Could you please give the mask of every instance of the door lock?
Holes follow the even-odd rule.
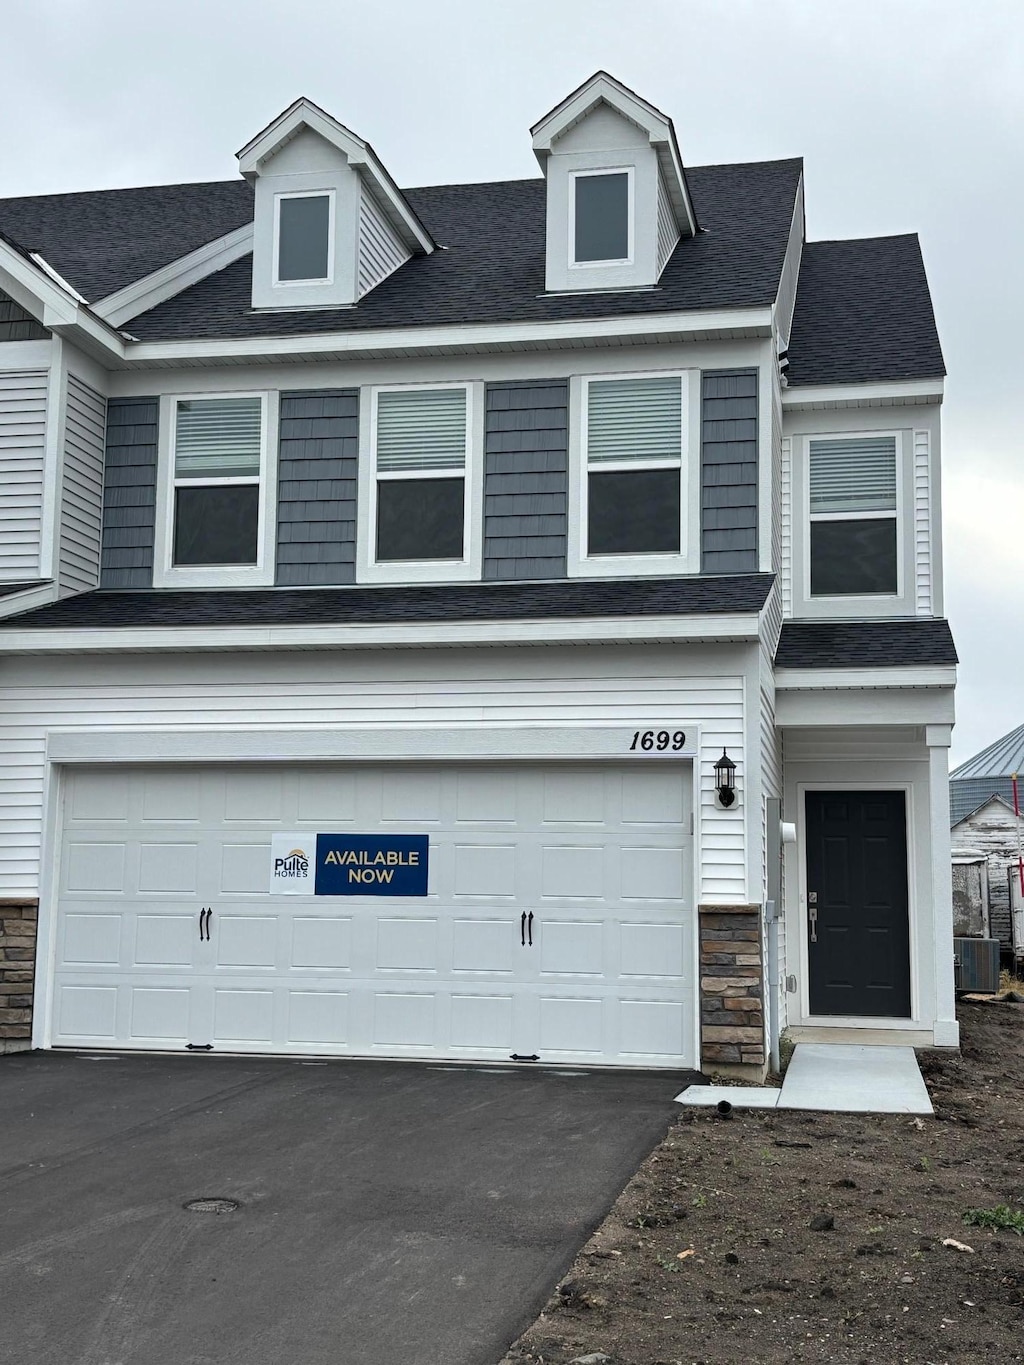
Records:
[[[817,942],[816,926],[818,914],[818,909],[816,905],[811,905],[809,909],[810,937],[810,942],[815,943]]]

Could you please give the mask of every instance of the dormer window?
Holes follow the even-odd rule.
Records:
[[[573,173],[570,209],[570,248],[572,265],[579,266],[629,264],[633,253],[633,169],[628,168],[620,170],[580,171]]]
[[[334,213],[335,196],[333,192],[278,194],[275,199],[275,239],[274,284],[281,285],[331,283],[333,275]]]

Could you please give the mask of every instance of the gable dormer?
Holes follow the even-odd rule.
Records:
[[[605,72],[598,72],[532,128],[533,146],[547,181],[546,254],[546,290],[556,292],[641,288],[655,286],[680,237],[695,235],[698,229],[671,120]]]
[[[415,254],[427,254],[435,248],[432,239],[367,143],[304,97],[299,99],[237,154],[241,173],[255,188],[252,307],[275,309],[351,306]]]

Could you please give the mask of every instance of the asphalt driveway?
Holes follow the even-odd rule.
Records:
[[[493,1365],[527,1324],[634,1170],[665,1132],[675,1111],[673,1097],[690,1076],[679,1072],[563,1072],[525,1068],[450,1068],[443,1065],[277,1059],[25,1054],[0,1058],[0,1294],[4,1360],[58,1365]],[[192,1212],[182,1206],[201,1197],[238,1201],[233,1212]]]

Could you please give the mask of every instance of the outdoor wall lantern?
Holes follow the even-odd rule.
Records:
[[[716,787],[721,805],[727,809],[735,803],[735,764],[728,756],[724,747],[722,757],[716,762],[714,770]]]

